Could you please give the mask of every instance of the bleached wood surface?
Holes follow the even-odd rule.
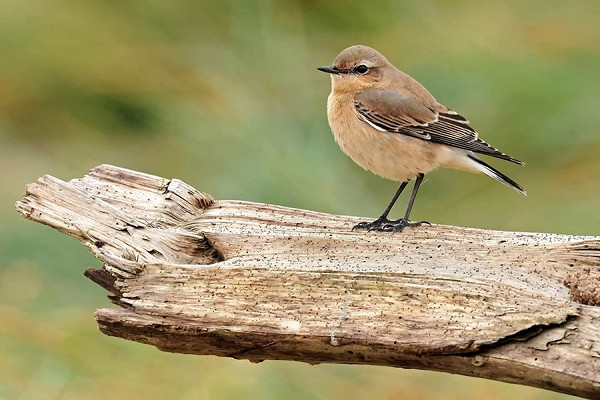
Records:
[[[280,359],[319,363],[369,364],[442,371],[523,384],[591,398],[600,397],[600,238],[534,233],[503,232],[437,225],[408,228],[402,233],[351,232],[351,227],[363,219],[240,201],[217,201],[176,179],[171,180],[102,164],[81,179],[65,182],[47,175],[30,185],[16,209],[25,217],[67,233],[84,243],[104,263],[103,269],[87,269],[86,275],[112,293],[111,300],[121,308],[104,308],[95,312],[102,333],[153,345],[164,351],[224,356],[252,360]]]

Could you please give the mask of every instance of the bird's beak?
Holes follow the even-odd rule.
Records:
[[[335,74],[337,75],[343,72],[343,71],[333,66],[323,66],[316,68],[320,71],[325,72],[331,74]]]

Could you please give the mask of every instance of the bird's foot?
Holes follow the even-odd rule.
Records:
[[[416,227],[420,226],[424,224],[432,225],[427,221],[410,222],[409,220],[403,218],[398,220],[391,221],[386,218],[380,218],[372,222],[363,222],[356,225],[352,228],[353,232],[355,230],[377,231],[380,232],[400,232],[406,227]]]
[[[401,232],[406,227],[416,227],[420,226],[424,224],[431,225],[428,221],[424,221],[412,222],[404,218],[394,221],[389,225],[384,227],[383,231],[388,232]]]
[[[376,220],[372,222],[362,222],[356,225],[352,229],[352,231],[356,230],[377,231],[384,231],[384,227],[394,224],[394,221],[391,221],[386,218],[381,217]]]

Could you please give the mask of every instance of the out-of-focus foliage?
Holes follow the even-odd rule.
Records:
[[[539,390],[436,373],[353,366],[311,366],[278,361],[254,365],[244,361],[166,354],[146,346],[105,337],[97,331],[90,310],[107,305],[104,292],[82,276],[83,267],[99,265],[79,244],[63,235],[20,219],[12,206],[27,184],[46,172],[65,179],[80,176],[96,164],[109,163],[183,180],[216,197],[263,201],[336,213],[377,216],[395,190],[395,185],[362,171],[339,151],[326,124],[325,105],[330,79],[314,67],[330,63],[340,50],[355,43],[369,44],[386,54],[391,61],[426,85],[439,100],[466,115],[487,141],[527,163],[526,169],[498,161],[493,163],[529,190],[526,198],[488,178],[451,171],[432,172],[422,190],[412,217],[442,223],[501,229],[598,235],[600,190],[600,25],[600,1],[369,1],[192,1],[4,0],[0,14],[0,322],[0,399],[337,399],[358,398],[381,399],[550,399],[567,398]]]

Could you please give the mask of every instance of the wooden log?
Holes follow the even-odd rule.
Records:
[[[103,263],[102,269],[88,269],[85,275],[112,293],[108,298],[119,307],[96,310],[96,318],[102,333],[153,345],[164,351],[224,356],[251,360],[280,359],[317,363],[369,364],[442,371],[528,385],[590,398],[600,397],[600,238],[536,233],[503,232],[437,225],[406,229],[401,233],[352,232],[351,227],[363,219],[240,201],[217,201],[177,179],[167,179],[102,164],[81,179],[65,182],[47,175],[30,185],[16,209],[25,217],[67,233],[84,243]]]

